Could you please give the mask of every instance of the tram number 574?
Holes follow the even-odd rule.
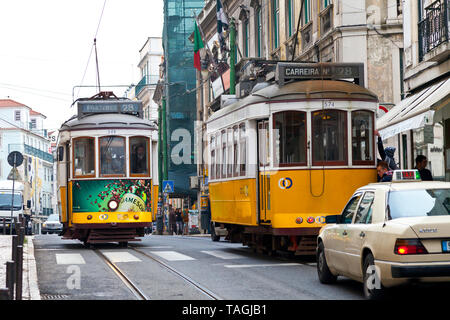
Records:
[[[327,100],[323,101],[323,104],[324,108],[333,108],[335,105],[334,101],[325,101]]]

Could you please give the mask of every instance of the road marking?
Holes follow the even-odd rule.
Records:
[[[110,252],[104,251],[102,251],[102,255],[103,253],[110,261],[114,263],[123,262],[139,262],[143,260],[141,260],[128,252],[114,252],[108,251]]]
[[[251,264],[245,265],[238,265],[240,264],[232,265],[224,265],[224,267],[229,268],[242,268],[261,267],[269,267],[288,266],[301,266],[301,264],[297,263],[282,263],[278,264],[255,264],[249,265]]]
[[[81,255],[82,254],[55,254],[57,264],[73,265],[80,264],[85,264],[85,261]]]
[[[189,256],[173,251],[151,251],[151,253],[157,255],[166,260],[171,261],[178,261],[193,260],[197,260]]]
[[[223,259],[239,259],[244,257],[242,256],[222,251],[216,250],[212,250],[214,251],[200,251],[203,253],[214,256],[215,257]]]

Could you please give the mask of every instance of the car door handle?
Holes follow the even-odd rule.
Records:
[[[345,229],[342,234],[345,236],[348,235],[347,231]]]
[[[361,237],[365,237],[365,233],[363,232],[361,232],[359,236]]]

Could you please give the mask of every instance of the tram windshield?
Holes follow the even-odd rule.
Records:
[[[347,161],[346,147],[347,143],[346,133],[347,127],[347,112],[338,110],[320,110],[322,111],[317,111],[312,114],[312,123],[313,165],[321,165],[325,164],[330,165],[345,165]]]
[[[293,111],[289,111],[287,112],[281,112],[274,115],[275,143],[275,158],[277,162],[282,165],[306,165],[306,113]]]
[[[95,176],[95,142],[94,138],[79,138],[74,140],[74,176]]]
[[[100,175],[104,176],[107,175],[125,175],[125,138],[121,137],[113,136],[99,138],[100,150]]]
[[[130,140],[131,162],[130,166],[131,174],[134,175],[148,175],[149,173],[148,156],[149,152],[149,139],[144,137],[131,137]]]
[[[374,130],[373,125],[373,113],[369,111],[352,111],[352,158],[354,164],[372,164],[374,161],[374,143],[373,134]]]

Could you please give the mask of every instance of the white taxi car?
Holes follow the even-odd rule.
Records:
[[[317,267],[319,279],[322,283],[334,283],[340,274],[364,283],[364,295],[369,299],[380,298],[385,288],[406,283],[412,280],[416,281],[433,282],[450,281],[450,182],[421,181],[417,170],[398,170],[393,173],[393,182],[370,184],[360,188],[355,192],[340,215],[326,217],[327,225],[322,228],[318,237],[317,254]]]

